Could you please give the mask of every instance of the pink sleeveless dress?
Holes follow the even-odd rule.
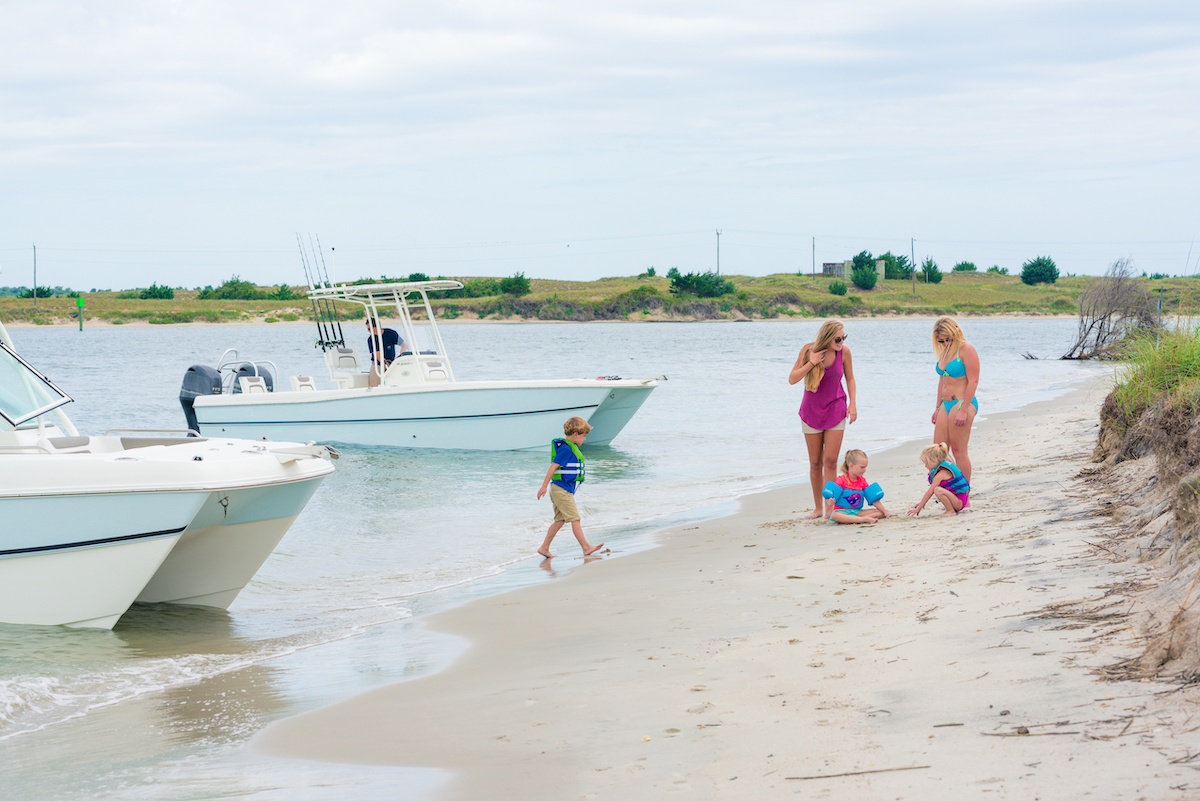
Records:
[[[816,390],[812,391],[805,389],[799,415],[803,422],[814,429],[825,430],[832,429],[847,417],[848,409],[847,396],[842,385],[844,373],[842,351],[838,349],[833,364],[826,369]]]

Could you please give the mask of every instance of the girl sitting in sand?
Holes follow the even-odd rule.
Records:
[[[849,524],[867,523],[873,524],[886,517],[893,516],[882,503],[883,491],[877,484],[869,484],[864,476],[868,463],[868,457],[862,450],[853,449],[846,451],[841,466],[841,475],[827,484],[822,494],[833,501],[833,511],[829,519],[834,522]]]
[[[929,446],[922,450],[920,458],[928,471],[930,487],[918,504],[908,511],[909,516],[918,516],[931,497],[936,497],[945,510],[942,516],[954,516],[969,506],[969,482],[958,467],[949,459],[950,449],[945,442]]]

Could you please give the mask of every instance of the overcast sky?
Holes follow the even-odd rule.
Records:
[[[1100,274],[1115,258],[1132,257],[1141,271],[1194,275],[1200,260],[1200,51],[1200,3],[1047,0],[883,1],[736,0],[543,2],[539,0],[272,2],[17,2],[4,0],[0,55],[0,285],[32,285],[35,243],[39,284],[84,289],[217,284],[233,275],[264,284],[303,283],[295,233],[319,234],[335,279],[411,273],[590,279],[678,267],[685,272],[716,269],[718,236],[721,273],[754,275],[802,271],[867,250],[933,257],[945,271],[960,259],[1017,272],[1026,259],[1050,255],[1063,273]]]

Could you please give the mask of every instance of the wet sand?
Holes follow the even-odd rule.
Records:
[[[1065,397],[983,421],[973,433],[973,506],[969,513],[946,519],[932,503],[917,520],[903,516],[927,488],[916,442],[872,457],[867,477],[886,488],[885,506],[899,515],[875,525],[838,525],[801,519],[812,503],[806,484],[747,497],[736,515],[663,532],[661,548],[625,557],[580,561],[570,536],[556,541],[557,563],[576,568],[560,580],[484,599],[428,618],[427,627],[467,638],[471,647],[448,669],[272,724],[251,746],[260,754],[332,762],[443,768],[456,775],[441,795],[451,799],[780,797],[913,799],[1006,798],[1189,798],[1200,790],[1190,757],[1200,751],[1191,705],[1174,684],[1101,681],[1094,670],[1131,654],[1139,641],[1127,622],[1102,612],[1130,601],[1123,590],[1147,568],[1116,561],[1097,544],[1112,520],[1097,514],[1093,488],[1076,474],[1089,463],[1104,389],[1095,385]]]

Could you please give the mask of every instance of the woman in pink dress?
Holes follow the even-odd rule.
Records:
[[[855,421],[857,417],[855,398],[856,391],[850,350],[845,345],[846,336],[843,324],[836,320],[828,320],[821,327],[814,342],[804,345],[789,375],[789,384],[794,385],[803,380],[806,386],[799,413],[809,455],[810,483],[814,500],[814,509],[806,518],[829,517],[832,502],[822,498],[822,489],[827,482],[836,479],[838,460],[846,425]]]

